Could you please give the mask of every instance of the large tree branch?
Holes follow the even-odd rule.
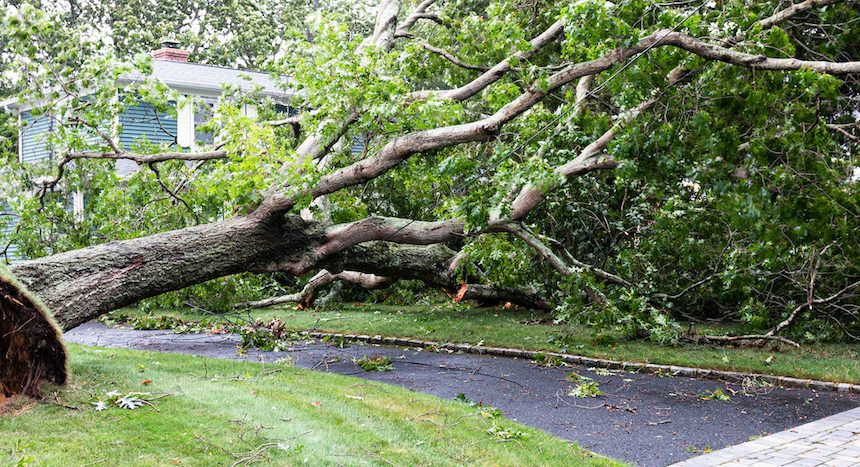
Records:
[[[436,0],[424,0],[416,6],[412,12],[395,31],[394,36],[395,38],[404,37],[409,37],[410,35],[409,30],[421,19],[430,19],[435,21],[435,15],[427,14],[427,9],[431,6],[436,3]]]
[[[512,69],[512,63],[529,59],[562,34],[563,30],[563,22],[559,19],[538,36],[530,41],[531,49],[518,52],[500,62],[472,81],[458,88],[446,90],[428,90],[412,92],[411,100],[415,101],[427,99],[432,95],[440,99],[446,99],[460,101],[466,100],[497,81]]]
[[[325,241],[299,262],[281,266],[295,274],[299,274],[335,254],[360,244],[373,241],[385,241],[402,244],[425,245],[442,243],[462,236],[464,228],[464,221],[457,219],[443,221],[429,222],[398,218],[373,216],[361,220],[331,227],[325,233]]]
[[[67,154],[65,158],[69,161],[81,159],[101,159],[124,160],[130,160],[142,165],[173,160],[188,161],[198,161],[220,159],[224,159],[228,157],[228,152],[224,150],[215,150],[204,152],[165,152],[153,154],[139,154],[125,151],[109,153],[107,152],[87,152],[71,153]]]
[[[575,95],[576,99],[575,107],[572,112],[571,117],[575,117],[581,115],[585,110],[588,104],[588,99],[591,94],[595,78],[594,74],[580,78],[576,87],[576,91]]]
[[[77,152],[67,153],[59,162],[57,166],[57,172],[54,177],[43,179],[38,182],[39,187],[37,193],[40,203],[44,203],[44,196],[49,192],[55,189],[64,176],[66,166],[76,160],[86,159],[121,160],[130,160],[142,165],[174,160],[195,161],[202,161],[228,158],[228,152],[221,150],[195,153],[167,152],[144,155],[120,150],[116,152]]]
[[[805,1],[792,5],[789,7],[779,11],[770,16],[759,21],[758,23],[763,29],[767,29],[788,19],[793,16],[811,9],[832,4],[841,2],[843,0],[805,0]]]
[[[825,126],[827,129],[835,131],[840,133],[847,138],[852,141],[860,141],[860,137],[856,136],[847,130],[854,129],[860,129],[860,121],[857,122],[844,124],[826,124]]]
[[[596,170],[611,169],[618,167],[618,162],[608,156],[602,156],[607,146],[631,120],[643,112],[649,109],[658,101],[655,97],[645,101],[635,108],[623,114],[612,127],[591,143],[581,150],[578,156],[572,160],[558,167],[554,171],[565,180]],[[543,189],[530,183],[524,187],[513,201],[509,218],[514,221],[522,219],[542,201],[545,195],[545,189],[555,189],[558,185],[554,185]]]
[[[551,308],[551,304],[531,290],[510,288],[491,284],[458,283],[454,275],[457,263],[462,258],[460,254],[441,244],[421,245],[406,245],[389,242],[373,241],[352,246],[331,256],[321,263],[330,271],[350,270],[386,277],[400,279],[418,279],[429,285],[442,288],[452,295],[456,291],[461,291],[460,300],[474,300],[488,304],[504,303],[508,302],[528,308],[546,310]]]
[[[773,58],[760,54],[751,54],[740,52],[718,45],[710,44],[686,34],[663,30],[656,34],[663,34],[662,44],[675,46],[701,57],[758,70],[786,71],[806,69],[822,73],[835,75],[860,73],[860,61],[840,62],[802,60],[794,58]]]
[[[362,160],[322,177],[309,194],[314,198],[374,179],[415,154],[466,143],[491,140],[504,125],[531,108],[549,93],[574,80],[601,72],[635,55],[656,47],[674,46],[704,57],[754,69],[775,70],[788,70],[809,69],[825,73],[860,73],[860,62],[828,62],[773,58],[733,51],[720,46],[711,45],[687,35],[668,30],[660,30],[644,38],[634,46],[615,49],[594,60],[574,64],[548,78],[542,87],[536,83],[524,93],[487,118],[469,123],[438,128],[407,134],[392,140],[374,156]],[[289,209],[296,202],[293,196],[274,195],[265,201],[262,210],[273,212]],[[575,170],[577,162],[571,162],[570,170]],[[605,143],[596,140],[594,148]],[[608,140],[615,136],[606,135]]]
[[[485,72],[489,70],[490,67],[472,64],[465,62],[444,49],[434,46],[426,42],[422,42],[421,44],[424,49],[440,56],[449,61],[455,65],[465,69]]]
[[[359,54],[363,52],[365,48],[372,45],[382,49],[388,49],[391,45],[394,38],[397,18],[401,8],[401,0],[382,0],[378,9],[376,21],[373,33],[364,40],[357,50]]]

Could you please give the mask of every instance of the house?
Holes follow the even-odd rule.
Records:
[[[173,112],[159,112],[150,104],[142,102],[127,108],[118,118],[119,137],[118,142],[124,149],[130,149],[133,143],[144,138],[150,142],[175,146],[175,150],[193,150],[197,145],[213,143],[213,135],[198,130],[198,126],[208,121],[214,112],[214,107],[226,84],[247,91],[256,90],[261,99],[269,98],[276,103],[276,111],[291,114],[289,102],[293,93],[279,88],[273,78],[267,73],[194,63],[188,61],[189,52],[178,48],[176,42],[165,41],[162,48],[153,52],[152,74],[146,77],[138,74],[130,74],[119,79],[122,85],[141,81],[148,77],[159,80],[182,95],[192,97],[193,105],[182,105]],[[54,129],[54,122],[49,113],[36,116],[33,112],[35,104],[12,100],[0,103],[0,108],[17,115],[19,122],[19,161],[33,163],[57,157],[56,151],[46,142],[46,136]],[[139,169],[134,161],[119,160],[116,167],[120,175],[127,175]],[[71,209],[82,210],[84,201],[82,193],[73,193],[70,200]],[[253,117],[258,113],[255,105],[245,104],[242,110],[245,115]],[[9,261],[20,260],[12,245],[6,255]],[[0,214],[14,219],[14,214],[5,209],[0,209]],[[6,222],[7,233],[14,230],[14,222]],[[0,245],[1,252],[6,245]]]

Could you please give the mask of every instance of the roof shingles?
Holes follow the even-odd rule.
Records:
[[[233,85],[247,91],[259,86],[261,95],[276,98],[283,98],[291,96],[293,92],[280,88],[276,82],[268,73],[243,70],[181,61],[153,60],[151,77],[160,80],[170,87],[220,93],[223,85]],[[123,78],[128,81],[141,81],[147,77],[139,73],[132,73]]]

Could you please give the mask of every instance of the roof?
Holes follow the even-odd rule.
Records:
[[[275,98],[292,96],[293,92],[281,89],[268,73],[187,62],[154,59],[152,63],[152,73],[150,77],[158,79],[172,88],[193,91],[221,93],[223,85],[234,85],[246,91],[260,86],[262,95]],[[147,77],[142,74],[134,72],[120,79],[123,81],[141,81]]]
[[[160,80],[171,88],[192,94],[205,94],[217,96],[223,91],[223,85],[232,85],[246,91],[259,87],[261,96],[277,99],[284,99],[293,95],[294,91],[281,89],[270,74],[263,72],[223,67],[196,63],[154,59],[152,63],[152,72],[150,76],[134,71],[120,78],[121,83],[139,82],[147,78],[154,78]],[[0,103],[0,110],[6,108],[22,110],[33,105],[20,102],[15,98],[11,98]]]

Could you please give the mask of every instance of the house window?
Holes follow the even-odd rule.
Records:
[[[202,131],[199,127],[209,122],[214,115],[216,103],[216,99],[206,98],[201,98],[198,96],[189,96],[189,100],[177,109],[178,120],[177,135],[177,142],[181,147],[192,149],[196,146],[202,145],[213,144],[216,139],[212,132]]]
[[[195,102],[193,119],[195,140],[196,144],[205,144],[210,145],[214,143],[214,135],[210,132],[197,130],[199,127],[208,123],[214,115],[214,108],[215,102],[211,100],[204,100],[196,103]]]

